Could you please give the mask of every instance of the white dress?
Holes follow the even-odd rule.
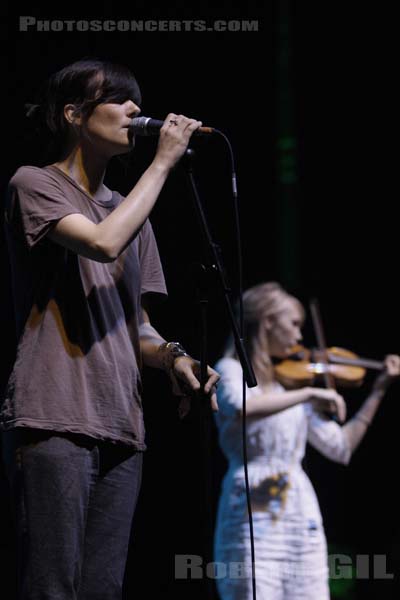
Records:
[[[301,465],[307,441],[328,458],[346,464],[350,458],[350,449],[340,426],[332,420],[327,420],[314,411],[310,403],[303,403],[267,417],[247,417],[248,472],[253,511],[257,592],[257,600],[329,600],[327,546],[318,502],[312,485]],[[252,600],[250,544],[241,439],[241,420],[237,413],[242,404],[242,370],[239,362],[231,358],[222,358],[215,367],[221,376],[218,392],[219,411],[216,415],[220,445],[229,462],[229,468],[223,480],[216,525],[215,542],[216,581],[221,600]],[[247,389],[248,397],[261,393],[260,387]],[[278,383],[273,391],[284,390]]]

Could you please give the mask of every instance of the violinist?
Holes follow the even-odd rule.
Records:
[[[367,431],[391,382],[400,375],[400,356],[392,355],[385,357],[384,368],[375,380],[367,397],[356,414],[345,424],[346,407],[342,396],[334,390],[308,386],[288,391],[277,381],[272,359],[287,357],[291,348],[301,340],[301,329],[304,319],[304,309],[298,300],[286,292],[277,282],[261,283],[249,289],[243,295],[245,339],[258,384],[255,388],[247,389],[247,440],[249,479],[254,528],[257,600],[329,600],[327,546],[318,501],[312,485],[301,465],[307,441],[329,459],[346,465]],[[215,540],[215,561],[226,565],[226,577],[216,578],[221,600],[248,600],[252,599],[251,558],[241,439],[242,387],[242,370],[232,343],[228,342],[225,353],[215,366],[221,376],[218,392],[219,411],[216,417],[221,447],[230,464],[223,482],[217,517]],[[240,577],[231,576],[229,566],[238,562],[243,570]],[[335,416],[335,420],[327,416],[327,411]]]

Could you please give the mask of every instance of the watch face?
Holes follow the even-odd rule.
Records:
[[[185,351],[181,344],[177,344],[173,347],[173,351],[174,353],[178,352],[182,352],[185,353]]]
[[[172,354],[175,355],[187,354],[185,350],[182,345],[178,342],[170,342],[168,346]]]
[[[183,347],[179,342],[169,342],[164,344],[164,349],[168,350],[168,353],[163,353],[164,357],[164,369],[170,371],[174,364],[175,359],[182,356],[189,356]]]

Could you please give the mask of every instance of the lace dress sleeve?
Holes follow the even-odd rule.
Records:
[[[336,462],[344,464],[348,464],[351,457],[351,451],[350,446],[341,426],[334,421],[316,411],[311,404],[307,404],[306,408],[308,420],[308,424],[307,441],[316,449],[329,459]]]

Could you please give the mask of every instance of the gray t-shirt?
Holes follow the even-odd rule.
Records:
[[[139,450],[145,450],[141,394],[141,365],[138,327],[141,321],[141,295],[150,292],[166,294],[166,287],[155,239],[149,220],[145,222],[136,238],[114,262],[102,263],[80,256],[51,241],[46,234],[55,222],[68,214],[81,213],[95,223],[102,221],[124,199],[115,191],[108,202],[94,200],[72,179],[55,166],[40,168],[27,166],[19,169],[10,181],[6,218],[13,282],[18,342],[17,356],[0,413],[1,428],[27,427],[89,435],[95,438],[128,444]]]

